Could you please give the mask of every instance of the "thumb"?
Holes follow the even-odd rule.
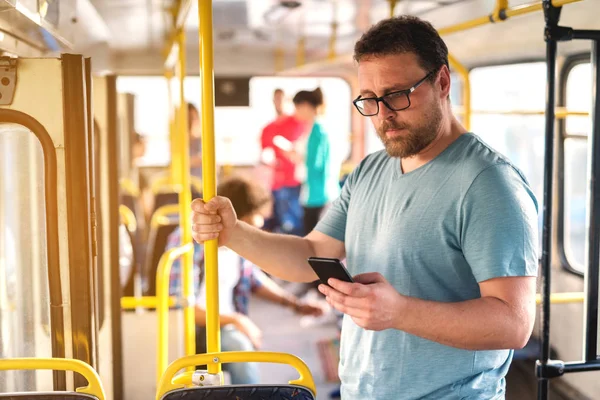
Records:
[[[204,205],[205,210],[211,212],[213,212],[227,207],[231,204],[229,200],[227,198],[219,196],[215,196]]]
[[[370,284],[386,282],[386,279],[380,273],[376,272],[368,272],[370,273],[365,273],[354,276],[353,278],[355,282],[363,284]]]

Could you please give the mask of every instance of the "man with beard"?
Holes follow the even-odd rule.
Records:
[[[537,202],[522,174],[505,158],[462,127],[451,111],[449,95],[451,85],[446,46],[431,24],[413,17],[398,17],[381,21],[362,36],[354,47],[361,95],[353,102],[360,113],[371,118],[386,149],[366,157],[349,177],[339,197],[312,233],[303,238],[264,233],[238,221],[228,199],[218,197],[205,204],[200,199],[192,203],[194,240],[201,241],[215,239],[272,274],[287,280],[308,282],[317,278],[305,260],[310,256],[346,258],[349,271],[356,275],[354,284],[332,279],[319,287],[331,305],[345,314],[342,329],[340,371],[342,399],[504,399],[506,374],[515,349],[525,346],[530,336],[535,318],[535,286],[537,271]]]

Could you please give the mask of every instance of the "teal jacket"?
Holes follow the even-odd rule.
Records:
[[[339,196],[340,192],[339,178],[340,166],[337,162],[332,162],[331,146],[328,134],[324,130],[320,123],[315,122],[307,142],[307,150],[305,159],[306,173],[306,180],[303,186],[302,204],[307,207],[321,207],[334,200]]]

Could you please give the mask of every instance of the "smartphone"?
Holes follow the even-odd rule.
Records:
[[[352,277],[340,260],[333,258],[329,258],[309,257],[308,262],[323,284],[328,285],[328,279],[333,278],[347,282],[353,283],[354,281]]]

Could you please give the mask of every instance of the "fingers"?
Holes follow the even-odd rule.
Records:
[[[337,291],[352,297],[367,297],[370,293],[371,289],[367,286],[363,284],[359,283],[351,283],[339,280],[334,278],[330,278],[327,283],[334,289]]]
[[[219,233],[217,232],[213,232],[215,233],[192,233],[192,236],[195,241],[199,243],[203,243],[210,240],[217,239],[219,238]]]
[[[192,225],[192,231],[196,233],[217,233],[222,231],[224,226],[220,223],[207,223],[205,224],[196,224]]]
[[[216,224],[221,222],[223,218],[219,215],[215,214],[211,214],[193,213],[192,218],[192,223],[195,224]]]
[[[220,209],[226,208],[231,206],[229,199],[219,196],[215,196],[217,197],[212,198],[209,202],[205,203],[204,206],[205,211],[209,213],[218,211]]]
[[[214,196],[210,201],[206,202],[202,199],[197,199],[193,200],[191,206],[193,211],[197,213],[206,214],[213,214],[220,209],[230,207],[230,202],[227,198],[220,196]]]
[[[339,302],[328,296],[327,295],[326,299],[329,304],[334,308],[340,312],[348,315],[354,318],[366,318],[369,316],[369,312],[362,308],[353,307],[344,302]]]
[[[385,278],[380,273],[376,272],[368,272],[370,273],[365,273],[357,275],[353,278],[355,282],[363,284],[370,284],[377,283],[386,282]]]
[[[330,288],[325,285],[319,285],[318,289],[324,294],[330,303],[333,302],[337,305],[336,308],[341,311],[337,306],[340,306],[346,308],[360,308],[364,307],[364,302],[362,298],[358,297],[352,297],[343,293],[337,291],[337,290]]]

